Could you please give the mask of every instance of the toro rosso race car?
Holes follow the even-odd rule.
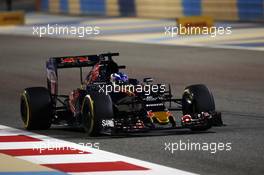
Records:
[[[158,84],[154,84],[152,78],[145,78],[141,81],[129,77],[120,71],[126,67],[118,64],[111,57],[120,55],[117,53],[105,53],[107,54],[77,56],[57,57],[49,58],[46,64],[47,76],[47,88],[43,87],[34,87],[26,88],[21,95],[21,101],[20,105],[21,111],[21,115],[25,128],[29,130],[36,129],[46,129],[50,128],[51,124],[57,124],[83,128],[91,136],[97,136],[101,134],[112,134],[136,132],[148,131],[158,129],[171,129],[188,128],[194,131],[204,131],[215,125],[222,125],[221,113],[215,111],[215,105],[213,96],[206,86],[201,84],[193,85],[186,87],[181,98],[174,98],[171,92],[170,85]],[[58,94],[58,70],[67,68],[80,68],[80,75],[81,87],[77,88],[65,95]],[[173,111],[181,111],[180,122],[176,121]],[[91,69],[87,76],[83,78],[83,67],[90,67]]]

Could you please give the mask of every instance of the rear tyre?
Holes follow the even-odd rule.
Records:
[[[112,101],[110,96],[105,94],[96,92],[89,93],[91,94],[86,95],[83,101],[82,107],[81,111],[83,119],[83,126],[85,130],[89,136],[99,136],[102,126],[102,120],[105,119],[109,119],[113,118],[113,106]]]
[[[182,98],[182,109],[183,115],[189,114],[192,115],[203,112],[214,112],[215,110],[215,104],[214,99],[212,94],[206,86],[202,84],[198,84],[196,85],[192,85],[185,88]],[[209,129],[212,126],[211,121],[207,120],[205,125],[201,127],[194,127],[190,129],[197,131],[201,131]]]
[[[49,92],[46,88],[42,87],[34,87],[30,88],[26,88],[21,95],[20,106],[21,117],[24,124],[24,127],[29,130],[40,129],[46,129],[50,128],[53,114],[52,105],[52,101],[51,96]]]

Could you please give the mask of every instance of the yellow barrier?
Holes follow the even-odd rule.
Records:
[[[135,0],[136,10],[136,14],[138,17],[155,18],[175,18],[176,16],[179,17],[183,16],[183,10],[181,5],[182,1],[180,0],[154,0],[156,1],[150,0]]]
[[[216,0],[203,0],[202,3],[202,15],[207,16],[211,16],[215,18],[213,19],[220,20],[237,20],[239,19],[238,15],[238,9],[237,0],[220,0],[222,1]],[[250,3],[249,1],[248,4]]]
[[[75,0],[68,0],[69,12],[70,14],[75,15],[80,15],[81,14],[80,5],[79,1]]]
[[[119,7],[118,0],[107,0],[106,3],[106,8],[107,6],[106,10],[107,10],[106,12],[107,16],[120,16],[119,9]]]
[[[59,13],[60,11],[60,1],[58,0],[49,0],[49,9],[51,13]]]
[[[25,19],[24,16],[25,16],[23,11],[14,11],[12,12],[0,12],[0,25],[23,25],[25,23]]]
[[[205,29],[206,31],[207,29],[208,33],[214,32],[212,27],[214,26],[214,22],[213,18],[212,18],[208,16],[192,16],[188,17],[182,17],[177,19],[177,24],[180,30],[180,33],[184,35],[187,34],[187,35],[189,34],[193,35],[198,34],[202,34]]]

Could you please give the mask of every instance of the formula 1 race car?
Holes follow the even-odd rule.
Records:
[[[77,56],[55,57],[48,59],[46,64],[47,74],[47,88],[43,87],[34,87],[26,88],[21,95],[21,115],[25,128],[30,130],[35,129],[48,129],[53,124],[65,125],[83,128],[91,136],[97,136],[101,134],[113,134],[148,131],[156,129],[168,129],[189,128],[194,131],[204,131],[215,125],[222,125],[221,113],[216,111],[213,95],[205,85],[199,84],[186,87],[184,91],[181,99],[173,98],[170,85],[158,84],[154,84],[152,78],[146,78],[141,82],[136,79],[130,78],[119,70],[126,68],[117,64],[112,57],[120,55],[117,53],[105,53],[107,54]],[[80,74],[81,88],[77,88],[66,95],[62,95],[58,93],[58,70],[66,68],[80,68]],[[92,67],[89,73],[83,81],[83,67]],[[178,123],[172,111],[182,111],[182,115]]]

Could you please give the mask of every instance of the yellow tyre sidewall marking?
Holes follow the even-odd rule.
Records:
[[[26,94],[26,92],[25,92],[21,94],[25,101],[26,106],[27,110],[27,113],[26,122],[24,122],[24,127],[27,128],[29,124],[30,112],[30,110],[28,100]]]
[[[91,95],[86,95],[85,98],[85,100],[83,100],[82,107],[82,111],[83,111],[85,104],[86,98],[88,98],[89,99],[90,111],[89,111],[91,115],[90,114],[91,120],[91,126],[88,131],[89,135],[91,133],[94,126],[94,103],[91,97],[89,96]]]

